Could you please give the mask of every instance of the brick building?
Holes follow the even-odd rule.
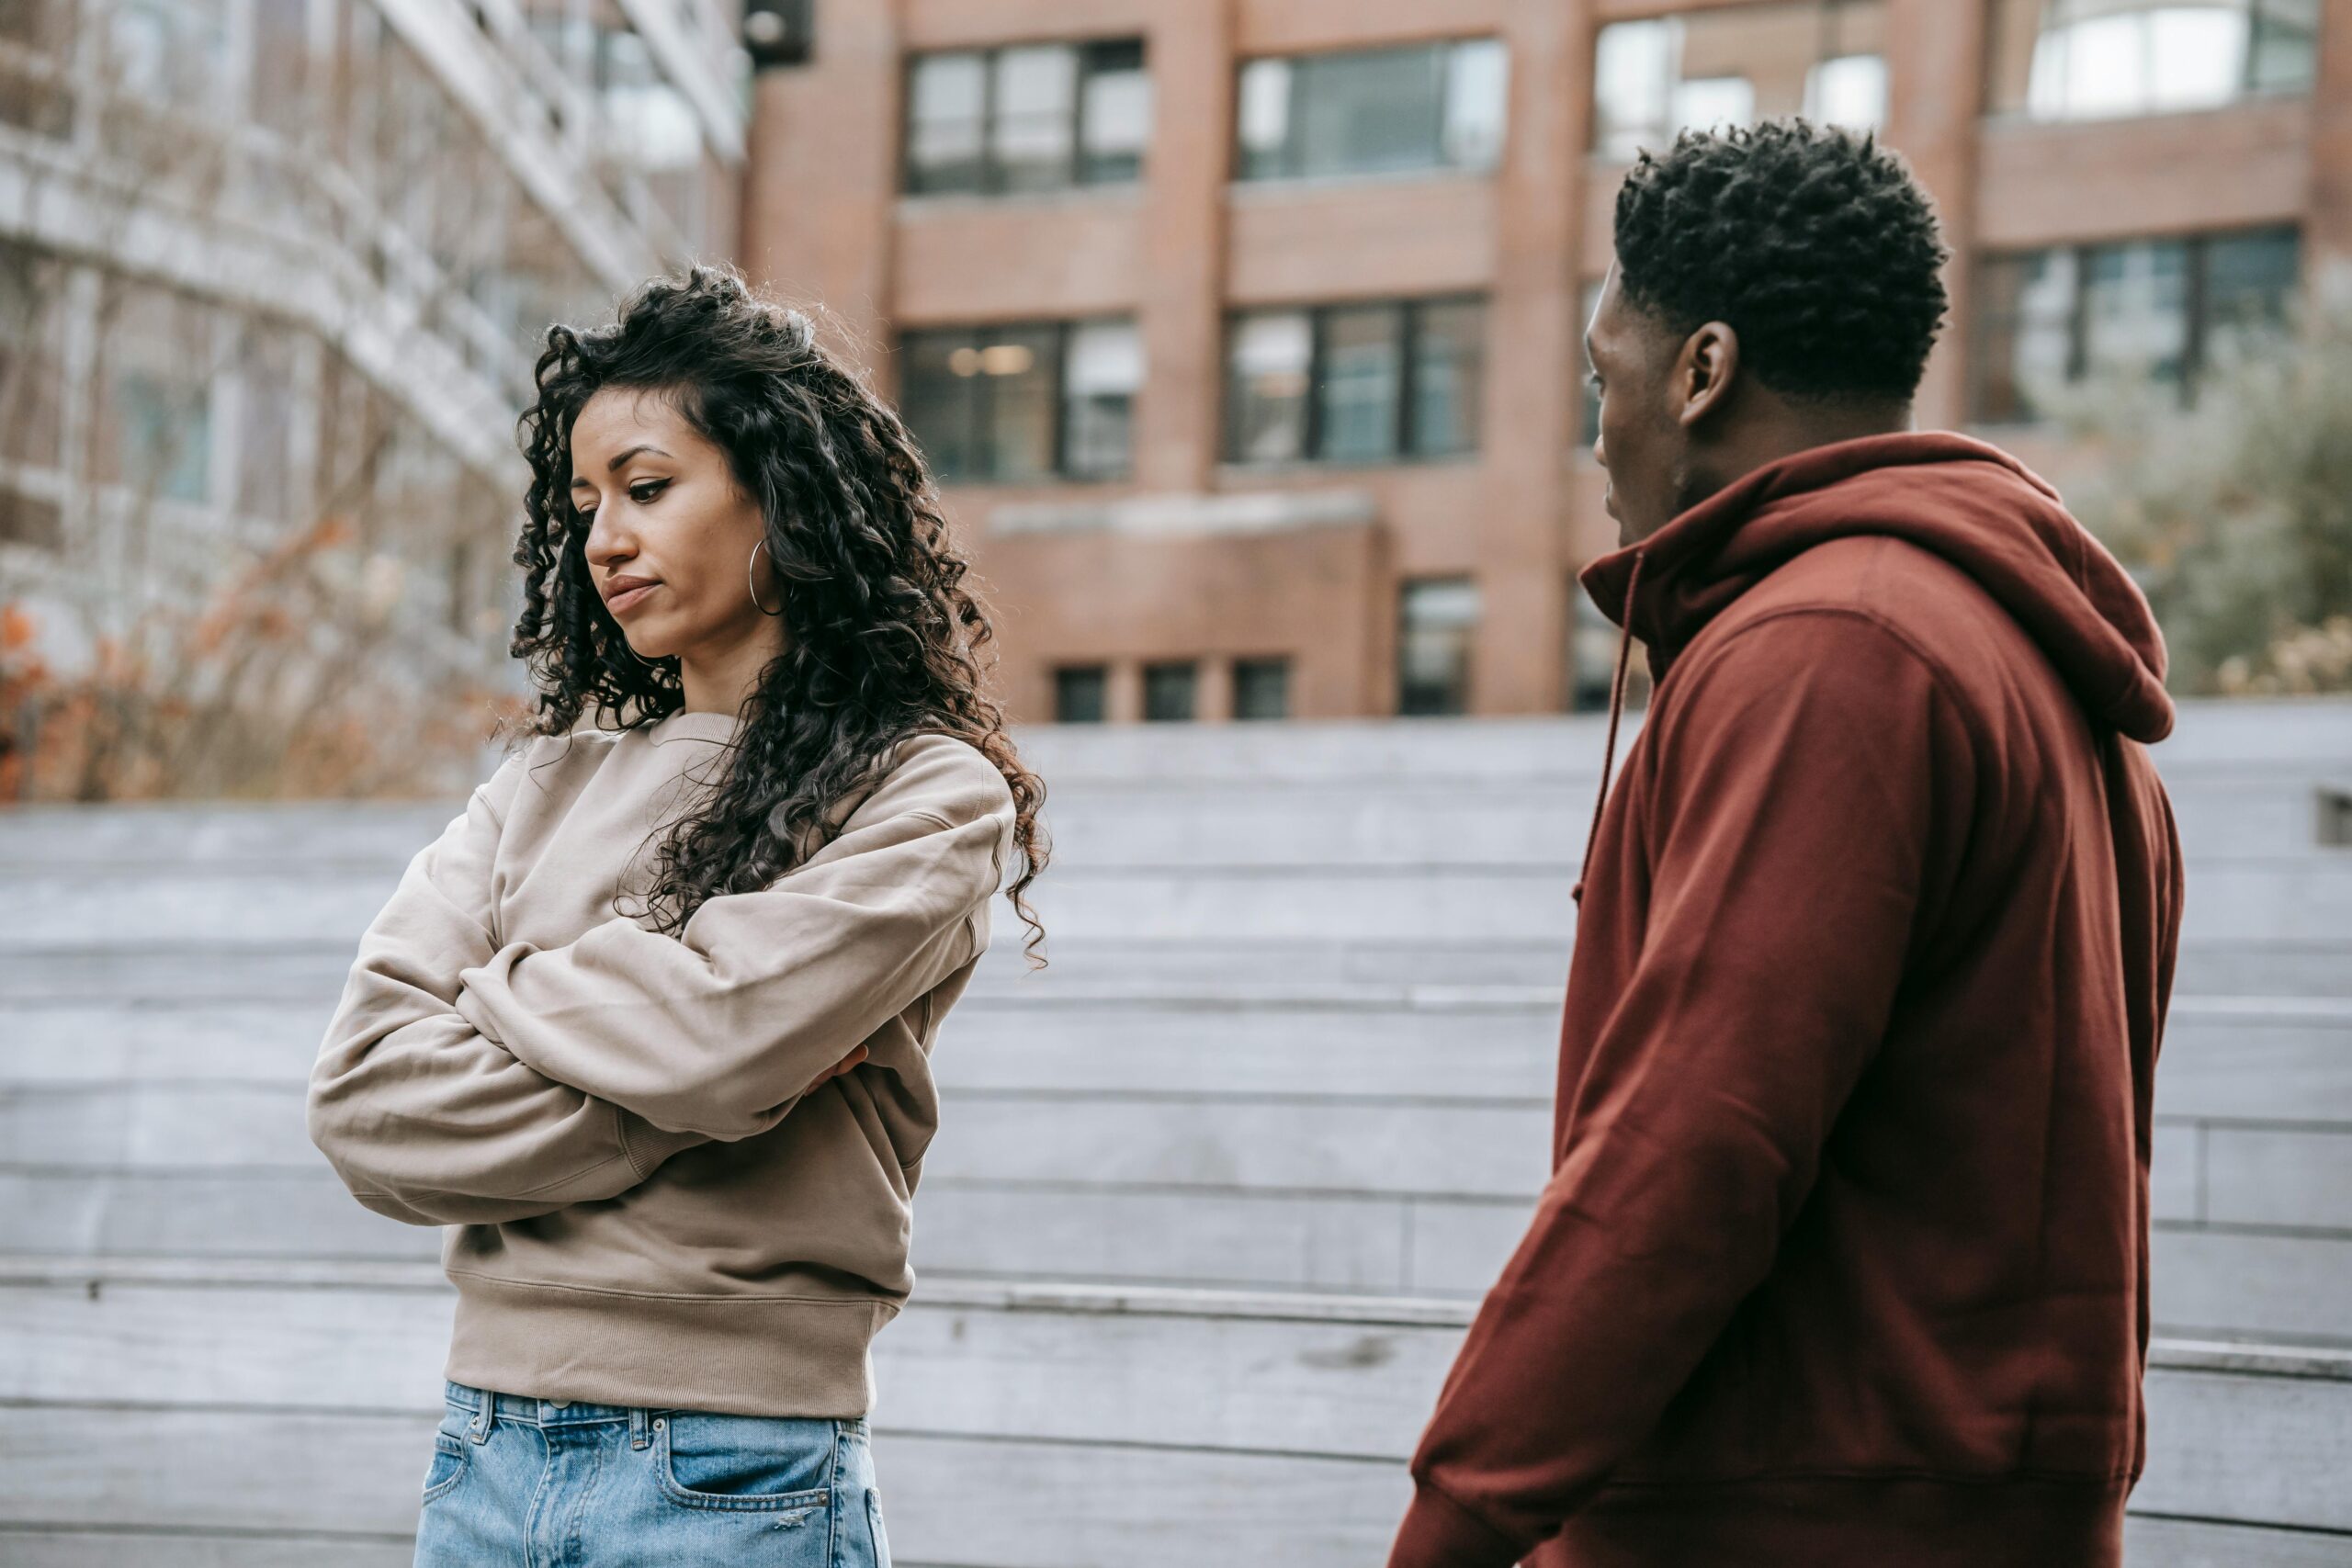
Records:
[[[1977,430],[2063,475],[2066,454],[2036,414],[2036,393],[2105,373],[2148,374],[2192,391],[2199,367],[2352,242],[2352,0],[754,0],[746,37],[793,39],[756,78],[741,247],[746,269],[791,296],[822,300],[922,437],[1002,618],[1005,692],[1020,717],[1119,720],[1563,711],[1602,696],[1611,634],[1573,586],[1577,567],[1615,542],[1592,457],[1580,339],[1586,306],[1611,257],[1611,203],[1631,150],[1670,141],[1674,129],[1790,112],[1881,129],[1936,195],[1954,249],[1954,313],[1928,372],[1920,421]]]

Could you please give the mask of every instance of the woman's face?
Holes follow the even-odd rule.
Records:
[[[752,598],[752,582],[770,611],[782,605],[767,551],[751,558],[764,529],[760,506],[739,488],[725,452],[695,430],[660,389],[607,387],[593,394],[571,426],[571,503],[590,523],[584,549],[592,579],[632,649],[643,658],[680,657],[688,707],[734,712],[762,667],[783,649],[782,618],[763,613]]]

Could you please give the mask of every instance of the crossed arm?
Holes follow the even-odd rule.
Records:
[[[416,1224],[508,1223],[630,1190],[682,1148],[750,1136],[775,1125],[808,1093],[864,1060],[863,1041],[977,953],[981,908],[995,889],[1011,810],[1009,795],[946,782],[935,763],[912,762],[889,775],[832,843],[764,889],[708,898],[675,936],[616,918],[557,948],[492,941],[489,877],[503,814],[522,781],[518,757],[481,787],[435,842],[419,852],[367,933],[310,1076],[308,1132],[364,1207]]]

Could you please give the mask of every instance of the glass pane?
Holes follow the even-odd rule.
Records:
[[[967,53],[930,55],[917,60],[910,76],[908,141],[908,189],[917,192],[978,189],[981,186],[985,89],[985,67],[981,55]]]
[[[1305,456],[1306,413],[1311,349],[1311,327],[1306,312],[1287,311],[1245,316],[1236,321],[1230,341],[1227,382],[1229,457],[1243,462],[1292,460]]]
[[[1138,178],[1149,134],[1153,103],[1149,75],[1143,67],[1139,44],[1115,50],[1110,45],[1090,49],[1082,90],[1080,177],[1091,184]]]
[[[1990,423],[2023,422],[2035,418],[2050,395],[2066,383],[2071,370],[2077,268],[2075,253],[2069,248],[1987,259],[1980,267],[1975,378],[1974,418]]]
[[[2087,370],[2150,376],[2160,380],[2177,380],[2182,372],[2188,338],[2187,306],[2187,245],[2180,241],[2157,241],[2097,247],[2087,253],[2084,279],[2085,358]]]
[[[1063,667],[1054,671],[1056,721],[1066,723],[1102,723],[1107,716],[1107,670],[1102,665]]]
[[[1403,584],[1400,604],[1399,671],[1399,712],[1406,715],[1459,714],[1467,708],[1471,644],[1479,613],[1479,596],[1475,583],[1465,578],[1413,581]]]
[[[1887,74],[1884,58],[1874,54],[1856,54],[1824,61],[1810,70],[1806,91],[1806,114],[1817,121],[1860,130],[1873,130],[1883,124],[1886,107]]]
[[[2319,22],[2320,0],[2260,0],[2253,25],[2248,64],[2248,86],[2255,90],[2296,90],[2311,88],[2316,74],[2316,38]]]
[[[1484,306],[1477,302],[1465,301],[1426,306],[1419,311],[1414,354],[1411,451],[1422,457],[1471,452],[1479,446],[1481,423]]]
[[[983,411],[980,426],[981,468],[986,477],[996,479],[1028,479],[1048,476],[1053,470],[1057,412],[1055,395],[1057,334],[1049,327],[984,328],[977,338],[976,353]]]
[[[1663,139],[1675,66],[1674,30],[1668,20],[1618,22],[1603,28],[1599,34],[1595,60],[1595,150],[1611,157],[1630,159],[1642,148]]]
[[[1440,162],[1444,50],[1439,45],[1303,57],[1295,64],[1299,76],[1296,136],[1297,173],[1308,175],[1390,171],[1431,167]]]
[[[1672,130],[1677,133],[1684,130],[1711,130],[1748,124],[1756,117],[1754,86],[1747,78],[1739,76],[1716,76],[1679,82],[1672,88],[1669,114]]]
[[[1490,167],[1499,159],[1507,111],[1508,87],[1508,51],[1500,39],[1487,39],[1457,42],[1448,58],[1442,152],[1443,162],[1467,169]]]
[[[978,476],[975,425],[978,401],[978,353],[967,332],[908,333],[901,342],[900,413],[939,480],[949,482]]]
[[[1058,187],[1071,183],[1076,93],[1077,51],[1067,45],[1049,45],[1003,50],[996,58],[990,148],[1001,189],[1030,190]]]
[[[1239,176],[1245,179],[1272,177],[1286,172],[1292,74],[1289,61],[1272,58],[1250,61],[1241,70],[1238,89],[1237,138],[1239,152]]]
[[[1233,665],[1233,716],[1238,720],[1280,720],[1289,716],[1289,660],[1283,658],[1238,659]]]
[[[1337,462],[1379,461],[1396,456],[1401,357],[1400,343],[1401,311],[1392,305],[1331,310],[1324,318],[1321,372],[1317,389],[1321,457]]]
[[[1143,378],[1143,356],[1140,334],[1132,321],[1091,321],[1074,327],[1068,336],[1063,383],[1065,407],[1064,470],[1076,477],[1101,478],[1124,474],[1130,461],[1133,400]]]
[[[243,324],[238,371],[243,400],[239,417],[238,509],[247,515],[284,521],[295,516],[291,488],[292,440],[297,416],[294,382],[296,345],[291,333],[250,320]]]
[[[1144,667],[1144,718],[1148,722],[1189,722],[1194,718],[1197,667],[1193,661],[1149,663]]]
[[[211,394],[214,318],[209,310],[185,297],[139,285],[113,284],[101,352],[103,400],[95,434],[101,479],[129,486],[140,495],[201,503],[210,497]]]
[[[2249,1],[2087,6],[2050,1],[2042,6],[2028,78],[2025,107],[2037,119],[2086,119],[2196,109],[2223,104],[2238,96],[2256,68],[2249,55],[2255,46]],[[2017,45],[2002,41],[1996,72],[2014,76]],[[2027,7],[2013,6],[2003,17],[2004,28],[2017,28]]]
[[[2297,284],[2300,261],[2300,234],[2295,229],[2290,228],[2210,237],[2204,243],[2203,302],[2205,312],[2201,362],[2212,366],[2228,366],[2277,333],[2284,323],[2288,301]]]
[[[2205,6],[2160,9],[2149,17],[2150,107],[2160,113],[2222,105],[2233,99],[2245,73],[2245,60],[2249,38],[2248,17],[2242,7]]]

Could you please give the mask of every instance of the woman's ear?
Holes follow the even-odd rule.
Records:
[[[1736,333],[1726,322],[1710,321],[1697,328],[1685,342],[1676,366],[1674,382],[1679,406],[1677,412],[1678,422],[1687,428],[1696,423],[1727,399],[1739,367],[1739,347]]]

